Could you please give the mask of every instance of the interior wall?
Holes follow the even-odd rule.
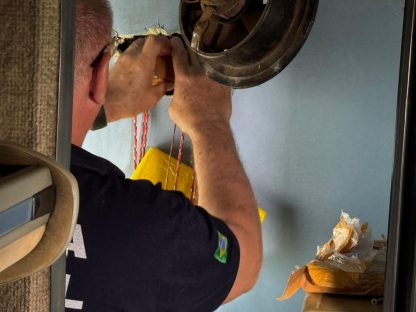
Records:
[[[220,311],[300,311],[304,294],[300,292],[291,299],[282,303],[275,300],[282,293],[289,275],[296,265],[303,265],[314,257],[317,245],[321,245],[329,238],[342,210],[369,222],[375,236],[387,233],[389,198],[392,167],[396,101],[399,70],[401,35],[404,0],[357,0],[341,1],[321,0],[314,27],[306,43],[298,55],[283,72],[270,81],[258,87],[234,92],[232,125],[242,161],[253,186],[260,205],[269,213],[263,226],[264,244],[264,262],[260,278],[252,292],[221,308]],[[166,1],[161,5],[151,0],[113,0],[115,27],[121,34],[143,32],[144,28],[158,22],[171,31],[178,30],[177,9],[179,1]],[[106,129],[90,133],[84,145],[86,149],[113,161],[129,176],[132,171],[132,153],[131,120],[126,120],[109,125]],[[149,144],[165,148],[169,145],[172,127],[167,114],[169,98],[165,98],[151,114]]]

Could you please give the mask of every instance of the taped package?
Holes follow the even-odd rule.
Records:
[[[278,300],[282,301],[288,299],[301,288],[308,293],[322,293],[365,296],[383,296],[384,289],[386,251],[386,240],[383,238],[375,241],[371,240],[371,232],[367,223],[361,224],[359,219],[350,217],[347,213],[342,212],[339,222],[333,230],[333,235],[331,239],[321,247],[317,247],[317,253],[315,259],[293,272],[289,277],[288,282],[283,294]]]
[[[318,294],[308,294],[305,298],[302,310],[302,312],[370,312],[383,312],[383,303],[375,298],[370,299],[366,297],[334,295]]]
[[[172,190],[174,189],[183,193],[187,198],[192,199],[193,195],[196,190],[192,189],[195,187],[194,178],[194,169],[191,167],[186,165],[181,162],[179,164],[179,175],[176,171],[177,161],[174,157],[170,157],[169,155],[154,147],[151,147],[146,153],[133,173],[131,177],[132,180],[137,180],[142,179],[151,181],[154,185],[161,183],[164,190]],[[267,215],[266,211],[261,208],[258,208],[259,217],[261,222],[263,222]]]

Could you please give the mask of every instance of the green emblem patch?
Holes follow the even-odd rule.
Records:
[[[218,231],[217,230],[218,238],[218,245],[216,250],[214,256],[218,261],[224,264],[227,262],[228,250],[228,238]]]

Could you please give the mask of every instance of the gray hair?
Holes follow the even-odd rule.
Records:
[[[87,69],[97,56],[100,51],[110,39],[113,20],[111,5],[108,0],[76,0],[76,19],[75,48],[74,73],[75,83],[78,79],[82,79]]]

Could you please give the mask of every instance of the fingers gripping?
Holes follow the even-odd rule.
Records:
[[[144,45],[143,49],[143,53],[146,55],[154,55],[161,56],[170,54],[171,50],[171,46],[168,37],[160,35],[158,36],[153,35],[149,35],[146,39],[145,45]]]
[[[137,40],[133,41],[125,52],[126,53],[136,54],[136,55],[141,53],[143,49],[143,47],[145,43],[145,39],[143,38],[138,38]]]
[[[183,44],[181,39],[177,37],[173,37],[171,40],[172,50],[172,60],[175,73],[175,76],[178,76],[185,75],[188,71],[190,64],[188,56],[188,53]]]

